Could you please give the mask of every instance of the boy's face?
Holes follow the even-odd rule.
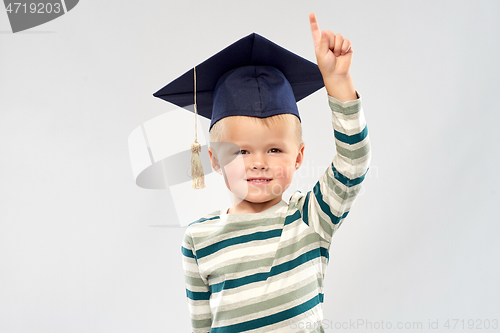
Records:
[[[267,203],[269,207],[281,201],[283,192],[288,188],[292,180],[294,171],[299,168],[303,160],[304,144],[297,146],[294,133],[295,125],[289,125],[285,122],[280,122],[271,128],[258,121],[244,117],[228,117],[224,126],[224,142],[217,143],[208,149],[213,168],[218,172],[223,175],[227,186],[233,195],[235,206],[241,203],[240,207],[251,205]]]

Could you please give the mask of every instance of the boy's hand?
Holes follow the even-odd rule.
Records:
[[[320,31],[314,12],[309,15],[311,31],[314,43],[317,62],[319,68],[322,74],[326,89],[329,95],[334,97],[341,101],[355,100],[357,97],[352,81],[349,70],[351,65],[353,52],[351,43],[348,39],[344,39],[341,34],[335,34],[331,31]]]
[[[311,30],[314,43],[316,56],[318,65],[323,76],[345,76],[349,74],[350,65],[351,65],[353,52],[351,43],[348,39],[344,39],[341,34],[335,34],[331,31],[321,31],[318,24],[314,13],[310,13],[309,17]]]

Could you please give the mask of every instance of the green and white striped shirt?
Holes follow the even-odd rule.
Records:
[[[346,217],[357,195],[368,168],[370,157],[369,139],[359,94],[357,100],[342,102],[328,95],[337,153],[332,162],[311,191],[304,193],[297,191],[291,196],[288,204],[284,201],[259,213],[227,214],[225,210],[218,210],[190,224],[186,231],[182,246],[183,262],[187,296],[193,332],[227,333],[232,332],[324,332],[322,323],[323,283],[328,261],[332,236]]]

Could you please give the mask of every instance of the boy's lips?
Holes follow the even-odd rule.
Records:
[[[272,180],[271,178],[257,177],[249,177],[251,178],[247,178],[246,181],[253,184],[263,184],[268,183]]]

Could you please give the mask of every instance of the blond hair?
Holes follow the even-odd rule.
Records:
[[[301,123],[298,117],[292,114],[287,114],[280,114],[272,116],[266,118],[262,118],[246,116],[234,116],[226,117],[216,122],[212,127],[209,133],[210,142],[223,142],[224,140],[225,126],[229,118],[236,117],[242,117],[249,118],[264,125],[270,129],[274,128],[280,123],[284,123],[288,127],[294,126],[294,138],[298,148],[302,142],[302,130]]]

